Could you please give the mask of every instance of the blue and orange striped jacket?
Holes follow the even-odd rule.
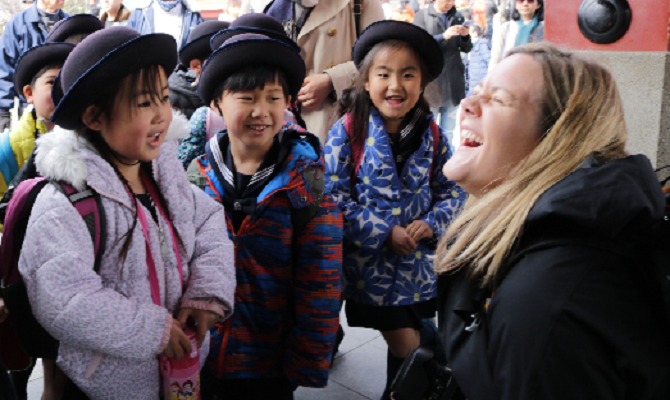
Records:
[[[229,237],[234,240],[237,283],[233,316],[225,322],[217,325],[211,331],[211,345],[206,368],[219,379],[266,378],[285,376],[296,385],[311,387],[326,387],[339,318],[340,286],[342,266],[343,223],[340,211],[330,195],[324,194],[318,211],[298,236],[293,235],[292,209],[306,207],[314,201],[314,194],[303,173],[309,167],[324,171],[324,165],[321,148],[315,136],[290,123],[284,123],[282,145],[291,147],[290,154],[279,171],[258,196],[256,211],[245,218],[238,231],[233,231],[231,211],[226,211]],[[196,158],[201,173],[207,178],[206,193],[218,201],[225,192],[206,155]],[[225,133],[220,133],[211,140],[219,140]]]

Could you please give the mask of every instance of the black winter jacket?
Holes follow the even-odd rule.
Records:
[[[661,400],[670,399],[670,334],[662,309],[651,296],[652,288],[644,273],[649,264],[642,261],[647,253],[645,247],[664,212],[665,200],[650,163],[644,156],[631,156],[602,165],[591,159],[540,197],[529,214],[522,235],[512,256],[508,258],[506,273],[494,293],[474,286],[465,279],[464,272],[441,275],[438,280],[438,302],[441,338],[454,376],[469,400]],[[485,308],[486,300],[492,296],[489,307]]]
[[[179,64],[175,70],[168,79],[168,84],[170,91],[169,97],[171,106],[179,110],[189,119],[197,108],[202,107],[204,104],[197,93],[196,89],[196,85],[192,85],[196,78],[195,72]]]
[[[457,106],[465,96],[465,69],[460,52],[469,53],[473,46],[470,36],[457,35],[447,40],[440,38],[438,42],[444,59],[444,67],[440,76],[430,84],[428,92],[429,97],[435,89],[430,89],[430,87],[436,88],[440,97],[439,102],[434,99],[430,99],[433,106]],[[414,24],[422,28],[432,36],[443,34],[449,27],[464,24],[464,17],[453,7],[447,14],[447,24],[445,25],[431,3],[428,7],[418,12],[415,17]]]

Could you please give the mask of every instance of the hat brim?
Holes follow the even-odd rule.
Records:
[[[218,32],[213,32],[201,36],[193,40],[184,46],[179,52],[179,59],[181,64],[188,67],[192,59],[201,59],[202,55],[206,55],[209,56],[212,52],[210,45],[210,40],[214,34]]]
[[[240,70],[257,65],[272,66],[276,67],[284,73],[288,82],[291,97],[294,102],[304,81],[306,73],[306,68],[303,58],[291,47],[283,42],[272,39],[246,39],[227,44],[220,48],[212,54],[206,63],[201,73],[198,88],[198,94],[207,106],[214,98],[214,91],[218,83]]]
[[[209,44],[211,49],[215,50],[222,46],[227,40],[237,35],[251,33],[263,35],[275,40],[283,42],[299,52],[301,51],[300,47],[290,38],[286,34],[275,32],[276,31],[261,28],[249,27],[237,27],[224,30],[217,33],[212,37]]]
[[[63,64],[72,50],[75,48],[75,45],[70,43],[49,43],[34,47],[23,53],[16,64],[16,69],[14,77],[14,84],[15,90],[24,101],[25,99],[22,92],[24,86],[30,84],[36,74],[43,68],[50,64]]]
[[[105,24],[98,18],[90,14],[76,14],[67,18],[48,35],[45,41],[47,43],[62,42],[72,35],[77,34],[89,34],[105,28]]]
[[[55,81],[52,90],[52,99],[56,107],[51,118],[52,122],[66,129],[74,129],[80,124],[82,115],[86,108],[94,102],[103,88],[140,69],[154,65],[162,65],[167,77],[173,71],[177,63],[176,41],[170,34],[150,34],[140,36],[123,44],[113,51],[109,53],[78,78],[64,94],[60,73]]]
[[[352,59],[359,70],[365,58],[365,57],[374,46],[384,41],[391,40],[399,40],[408,43],[411,47],[415,49],[426,65],[430,76],[430,81],[436,79],[441,73],[444,67],[444,60],[440,46],[434,38],[426,31],[422,28],[412,24],[400,21],[385,20],[376,22],[368,26],[361,34],[352,49]]]

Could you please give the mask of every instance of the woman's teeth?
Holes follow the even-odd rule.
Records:
[[[160,136],[160,132],[156,133],[150,136],[156,137],[159,137]]]
[[[468,130],[461,130],[461,137],[475,142],[483,145],[483,141],[479,136]]]

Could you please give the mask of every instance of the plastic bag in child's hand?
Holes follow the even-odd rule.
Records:
[[[200,364],[199,349],[196,344],[196,333],[187,328],[184,332],[188,337],[192,344],[192,353],[184,355],[181,360],[164,356],[159,356],[161,372],[163,375],[163,395],[166,400],[177,400],[181,399],[194,400],[200,400]]]

